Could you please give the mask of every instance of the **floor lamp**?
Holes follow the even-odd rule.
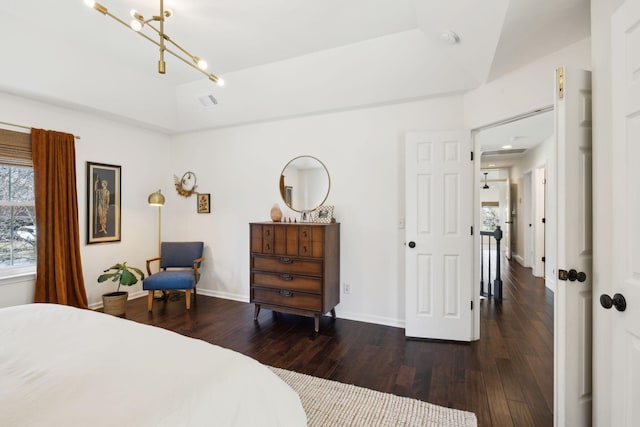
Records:
[[[153,193],[149,195],[148,200],[148,204],[151,206],[158,206],[158,257],[162,256],[161,255],[161,209],[165,202],[165,197],[161,193],[160,188],[158,191]],[[162,298],[163,296],[162,291],[154,291],[154,298]]]

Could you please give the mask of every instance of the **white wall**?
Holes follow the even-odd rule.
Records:
[[[525,252],[525,233],[529,233],[528,226],[529,222],[524,221],[527,216],[532,219],[534,204],[525,207],[523,195],[525,191],[523,177],[527,172],[531,172],[532,179],[535,174],[535,169],[545,165],[547,169],[547,179],[545,205],[546,222],[544,255],[546,260],[544,267],[545,285],[553,291],[555,288],[555,271],[556,265],[555,261],[556,247],[556,194],[555,177],[556,173],[555,136],[546,140],[529,151],[511,167],[511,180],[517,184],[518,194],[516,203],[517,215],[521,220],[517,221],[517,235],[523,237],[518,239],[515,258],[522,263]],[[532,222],[534,234],[536,227],[542,227],[539,221]],[[535,254],[536,259],[543,255]],[[532,194],[532,203],[534,198]]]
[[[81,139],[76,141],[76,160],[82,262],[89,305],[101,304],[101,294],[115,290],[115,284],[97,284],[96,278],[105,269],[117,262],[124,261],[144,269],[144,261],[157,253],[157,212],[146,204],[148,195],[162,186],[169,191],[173,179],[167,173],[169,161],[169,137],[161,134],[99,118],[93,115],[53,106],[0,92],[0,117],[2,121],[40,128],[55,130],[79,135]],[[121,184],[122,190],[121,242],[86,245],[86,161],[98,162],[122,166]],[[0,280],[0,307],[33,302],[33,277]],[[138,284],[126,290],[135,295],[142,287]]]
[[[453,129],[462,127],[462,97],[450,97],[375,108],[306,117],[188,134],[174,138],[171,155],[174,170],[191,170],[197,173],[199,190],[212,194],[212,214],[194,216],[195,204],[194,200],[168,200],[166,219],[175,226],[166,233],[193,239],[204,239],[208,245],[205,276],[199,288],[200,292],[248,301],[249,285],[249,221],[269,221],[269,209],[276,202],[283,206],[279,193],[279,179],[282,169],[291,158],[304,154],[315,156],[325,164],[331,176],[331,190],[326,204],[335,206],[334,216],[341,225],[341,281],[351,285],[351,294],[341,294],[341,302],[336,309],[339,317],[355,319],[400,326],[404,324],[404,230],[398,228],[398,221],[404,210],[404,147],[403,136],[406,131],[429,129]],[[284,209],[285,218],[292,213]]]
[[[590,39],[587,38],[529,64],[502,77],[465,94],[465,122],[468,128],[475,129],[542,108],[553,106],[554,77],[556,68],[563,65],[591,70]]]

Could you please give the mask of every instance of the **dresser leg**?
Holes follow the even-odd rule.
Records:
[[[316,335],[319,331],[320,314],[319,316],[319,314],[315,314],[314,317],[314,327]]]
[[[336,315],[335,308],[332,308],[331,311],[332,319],[334,320],[336,319]]]
[[[254,319],[254,321],[257,321],[260,310],[260,308],[261,308],[259,304],[255,304]]]

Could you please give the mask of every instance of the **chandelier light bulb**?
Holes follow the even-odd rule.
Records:
[[[225,83],[223,79],[222,78],[218,78],[217,82],[215,83],[219,86],[224,86]]]
[[[131,20],[130,25],[131,29],[137,32],[141,30],[143,26],[142,22],[136,19],[132,19],[134,20]]]
[[[208,66],[207,62],[205,60],[201,59],[197,59],[196,62],[197,66],[202,70],[206,70]]]
[[[85,5],[91,8],[93,8],[95,5],[95,0],[84,0]]]

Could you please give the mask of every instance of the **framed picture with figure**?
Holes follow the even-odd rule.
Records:
[[[87,191],[87,244],[111,242],[117,242],[121,240],[121,166],[90,162],[86,162]]]

